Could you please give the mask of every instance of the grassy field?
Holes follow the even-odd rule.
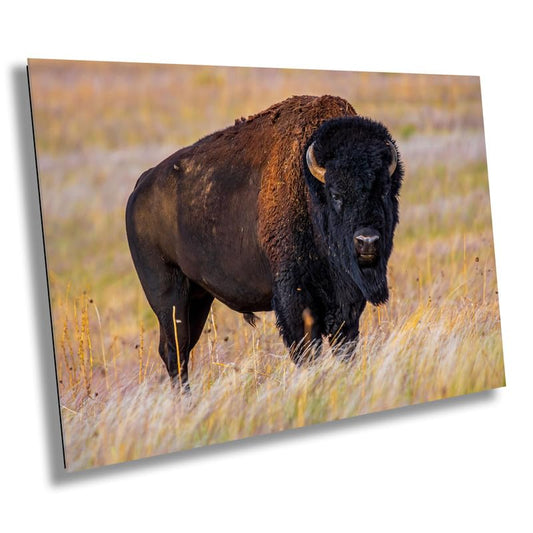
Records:
[[[498,387],[505,385],[479,85],[478,78],[256,69],[246,69],[62,62],[32,62],[30,74],[62,420],[67,468],[76,470],[175,451]],[[157,351],[158,338],[155,318],[142,292],[129,255],[123,222],[125,203],[139,174],[182,146],[292,94],[327,94],[345,97],[359,113],[384,122],[396,139],[407,171],[401,198],[401,215],[389,268],[390,302],[379,308],[367,307],[361,319],[361,340],[350,362],[341,362],[329,348],[319,363],[305,369],[293,366],[276,330],[272,313],[262,313],[256,330],[244,323],[241,316],[216,303],[191,360],[191,396],[173,395]]]

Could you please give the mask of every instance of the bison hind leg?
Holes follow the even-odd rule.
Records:
[[[250,325],[255,328],[256,326],[256,322],[261,319],[258,316],[251,312],[246,312],[248,313],[243,313],[243,316],[246,322]]]

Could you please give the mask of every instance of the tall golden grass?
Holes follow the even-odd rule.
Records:
[[[504,374],[478,79],[461,77],[311,72],[57,62],[39,62],[29,65],[51,294],[57,372],[67,468],[76,470],[252,436],[503,386]],[[277,332],[272,313],[263,313],[255,330],[243,322],[241,316],[216,303],[191,358],[189,396],[173,393],[157,351],[158,339],[155,319],[139,286],[125,241],[123,218],[124,203],[139,174],[179,147],[292,94],[337,94],[348,99],[360,113],[383,121],[397,139],[407,169],[401,200],[401,216],[389,269],[390,301],[380,308],[367,307],[361,319],[361,343],[340,353],[326,345],[322,359],[307,368],[293,366]]]

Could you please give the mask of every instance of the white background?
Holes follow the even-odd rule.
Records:
[[[2,56],[1,137],[1,349],[0,526],[5,531],[158,531],[187,529],[193,531],[532,531],[532,458],[531,415],[533,383],[531,338],[532,284],[533,136],[531,132],[531,18],[523,2],[487,3],[474,8],[467,2],[336,2],[256,2],[242,3],[163,2],[153,1],[116,5],[112,2],[14,2],[4,5],[0,52]],[[482,91],[508,387],[494,391],[302,430],[76,474],[63,474],[39,219],[24,66],[28,57],[309,68],[481,75]]]

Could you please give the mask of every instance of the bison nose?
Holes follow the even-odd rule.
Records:
[[[375,230],[368,228],[362,228],[355,233],[354,238],[355,249],[360,264],[371,263],[376,259],[378,251],[379,234]]]
[[[358,235],[354,238],[358,241],[359,244],[364,245],[368,244],[369,245],[373,243],[379,239],[379,235],[370,235],[372,236],[366,235]]]

